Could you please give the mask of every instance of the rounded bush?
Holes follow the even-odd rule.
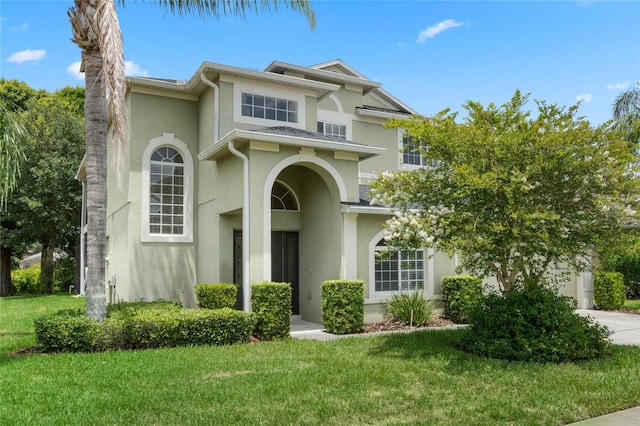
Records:
[[[433,302],[425,299],[422,291],[412,291],[414,292],[404,293],[392,296],[391,300],[387,302],[385,316],[409,325],[418,326],[425,325],[433,314]]]
[[[326,331],[335,334],[346,334],[359,332],[363,329],[364,323],[364,282],[361,280],[331,280],[325,281],[321,284],[321,290],[322,294],[321,299],[322,317]]]
[[[478,277],[466,275],[457,275],[453,276],[446,276],[442,278],[442,288],[444,309],[445,317],[454,322],[459,323],[464,323],[468,322],[469,312],[479,303],[483,296],[482,279]]]
[[[261,340],[277,340],[289,337],[291,325],[290,326],[292,289],[290,284],[284,283],[265,282],[251,285],[251,307],[256,319],[256,323],[254,333],[257,338]]]
[[[27,269],[18,269],[11,272],[12,282],[17,294],[35,294],[39,292],[40,278],[40,266],[33,266]]]
[[[596,323],[592,319],[578,315],[575,311],[575,300],[557,295],[550,289],[513,290],[506,295],[491,294],[483,298],[481,302],[470,314],[471,327],[464,330],[460,348],[480,356],[518,361],[553,362],[562,362],[591,359],[601,357],[609,353],[610,343],[608,339],[610,332],[607,328]]]
[[[597,272],[594,276],[594,281],[593,285],[594,291],[594,303],[599,309],[608,310],[615,310],[620,308],[623,306],[626,299],[625,287],[622,274],[617,272]]]

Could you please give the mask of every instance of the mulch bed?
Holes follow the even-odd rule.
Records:
[[[426,324],[419,326],[411,326],[396,320],[388,319],[380,322],[372,323],[368,323],[364,325],[363,333],[368,333],[386,331],[392,331],[411,330],[423,328],[444,327],[453,325],[455,324],[445,318],[437,317],[432,317]]]

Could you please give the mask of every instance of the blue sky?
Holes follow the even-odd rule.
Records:
[[[621,2],[589,0],[563,1],[447,1],[339,1],[321,0],[312,2],[317,18],[317,28],[311,30],[302,16],[282,8],[276,12],[256,14],[249,11],[246,19],[229,17],[218,20],[193,17],[175,18],[151,2],[127,2],[124,8],[118,7],[129,74],[185,80],[190,78],[200,64],[207,61],[262,70],[275,60],[302,65],[310,65],[340,58],[369,78],[382,83],[386,90],[423,115],[431,115],[446,107],[459,111],[466,100],[500,104],[508,101],[516,89],[531,93],[533,98],[568,106],[582,100],[580,112],[596,125],[611,118],[611,106],[618,93],[640,81],[640,1]],[[82,85],[73,69],[80,60],[80,50],[70,41],[71,31],[66,12],[73,2],[69,0],[12,1],[0,0],[0,78],[21,80],[35,88],[52,91],[67,85]]]

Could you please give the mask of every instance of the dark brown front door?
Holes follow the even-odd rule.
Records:
[[[299,312],[298,250],[298,244],[299,236],[297,232],[272,232],[271,256],[272,260],[272,275],[271,280],[274,282],[285,282],[290,284],[292,288],[292,313],[298,316]],[[242,264],[242,231],[237,229],[234,233],[234,283],[239,286],[237,305],[238,309],[242,309],[243,305],[242,278],[243,265]]]
[[[283,232],[277,231],[272,233],[271,257],[272,261],[272,282],[285,282],[290,284],[292,288],[292,312],[295,316],[299,314],[299,298],[298,265],[298,232]]]

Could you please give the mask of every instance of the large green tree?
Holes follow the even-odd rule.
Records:
[[[84,98],[84,89],[69,87],[37,100],[23,115],[22,119],[26,132],[26,142],[23,147],[27,159],[22,167],[20,186],[15,195],[13,204],[21,214],[22,227],[21,232],[23,241],[28,241],[39,244],[42,255],[41,262],[40,292],[49,293],[53,292],[54,268],[54,250],[61,249],[73,255],[79,231],[78,222],[81,213],[82,191],[80,183],[74,178],[84,153],[84,119],[82,111],[83,104],[78,102]]]
[[[40,292],[50,293],[53,288],[53,254],[55,249],[60,249],[72,254],[77,239],[81,202],[81,187],[75,178],[75,171],[83,156],[84,146],[83,116],[82,112],[84,92],[82,88],[66,88],[51,94],[41,91],[35,91],[23,83],[15,81],[1,81],[0,86],[0,98],[17,109],[16,116],[23,130],[20,140],[20,149],[24,155],[19,162],[21,173],[17,181],[18,185],[7,201],[6,208],[0,211],[0,235],[2,260],[0,266],[1,277],[0,294],[5,297],[11,293],[10,269],[11,255],[19,256],[26,251],[35,247],[42,252]]]
[[[25,130],[19,116],[28,106],[33,99],[43,95],[43,92],[36,91],[24,83],[16,80],[8,80],[0,79],[0,296],[7,296],[11,294],[11,258],[12,258],[16,224],[8,213],[9,196],[16,188],[20,174],[20,166],[24,159],[24,155],[22,146],[25,138]]]
[[[383,173],[373,185],[374,199],[397,209],[397,214],[387,222],[388,241],[394,245],[429,246],[461,255],[462,265],[466,270],[484,276],[495,276],[505,294],[518,285],[533,288],[550,284],[554,277],[550,272],[569,266],[580,269],[586,266],[595,247],[620,233],[620,221],[636,213],[638,182],[632,152],[625,141],[605,126],[594,127],[578,114],[578,106],[566,108],[537,101],[537,113],[534,117],[525,108],[529,98],[516,92],[511,101],[499,107],[491,103],[487,108],[471,100],[464,105],[469,115],[458,123],[456,114],[447,109],[430,118],[417,116],[404,120],[392,120],[389,126],[407,129],[423,157],[439,161],[438,166],[415,170]]]
[[[107,104],[109,108],[111,123],[113,129],[117,169],[121,170],[124,145],[128,138],[125,109],[124,63],[122,39],[114,0],[75,0],[68,13],[73,33],[73,41],[82,50],[82,66],[85,76],[86,185],[87,195],[87,275],[86,280],[87,316],[100,321],[106,316],[105,267],[107,185],[106,181],[107,171]],[[246,11],[253,9],[259,11],[284,6],[300,12],[307,18],[311,26],[315,26],[315,18],[309,2],[305,0],[158,0],[154,3],[175,15],[182,16],[188,14],[217,18],[228,14],[244,16]]]

